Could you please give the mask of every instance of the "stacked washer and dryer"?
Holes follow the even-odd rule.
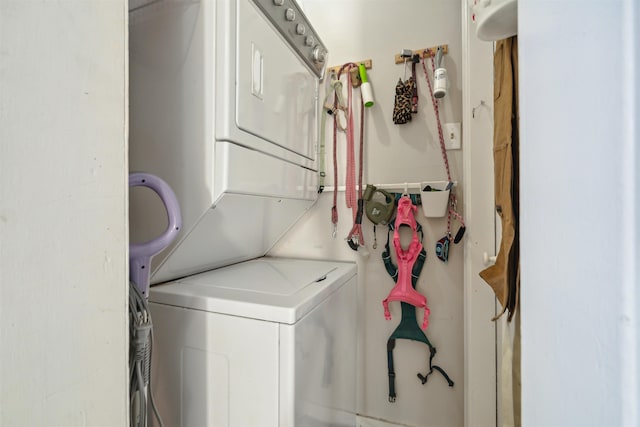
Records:
[[[317,170],[316,149],[319,130],[319,83],[324,71],[327,50],[295,0],[138,0],[130,10],[130,171],[152,173],[167,182],[175,192],[182,210],[183,228],[177,241],[153,260],[149,298],[154,326],[151,388],[166,426],[260,427],[355,426],[356,373],[356,269],[354,263],[266,257],[267,250],[314,204],[317,197]],[[133,243],[147,240],[166,228],[166,211],[151,192],[139,187],[130,189],[130,230]]]

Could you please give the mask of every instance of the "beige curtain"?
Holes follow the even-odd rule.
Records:
[[[495,264],[480,272],[480,276],[490,285],[502,307],[502,311],[494,320],[500,319],[502,330],[502,344],[500,374],[500,399],[501,415],[503,426],[519,427],[521,423],[520,412],[520,315],[518,310],[520,281],[519,240],[519,169],[518,60],[517,37],[497,41],[494,56],[494,178],[495,200],[496,210],[501,219],[502,230],[501,241]]]

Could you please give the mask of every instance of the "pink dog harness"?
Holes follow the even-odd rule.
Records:
[[[424,316],[422,325],[422,329],[428,328],[428,317],[431,311],[427,306],[427,301],[426,297],[415,290],[412,285],[412,269],[423,247],[418,237],[416,220],[414,215],[417,208],[412,202],[409,197],[403,196],[398,202],[398,206],[393,239],[393,243],[396,253],[398,264],[398,278],[394,287],[390,292],[387,298],[383,302],[385,319],[390,320],[391,316],[388,305],[392,301],[398,301],[405,302],[419,308],[424,308]],[[408,225],[411,229],[413,233],[412,240],[407,250],[403,249],[400,242],[399,229],[401,225]]]

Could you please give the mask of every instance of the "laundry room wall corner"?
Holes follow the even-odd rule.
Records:
[[[415,375],[428,369],[428,348],[421,343],[401,340],[394,351],[397,400],[389,403],[386,343],[400,319],[400,306],[397,302],[390,305],[392,320],[384,320],[382,301],[393,287],[393,281],[386,271],[381,257],[387,238],[387,227],[378,225],[375,235],[373,225],[366,217],[361,224],[368,257],[352,250],[345,240],[353,225],[352,211],[345,206],[345,146],[342,134],[338,141],[338,223],[335,237],[332,237],[331,209],[333,205],[332,127],[327,119],[326,138],[327,190],[320,194],[317,202],[270,251],[267,255],[350,261],[356,261],[358,266],[358,310],[359,314],[358,363],[358,413],[369,418],[407,426],[464,426],[463,269],[463,244],[452,244],[448,262],[444,263],[435,257],[435,244],[447,230],[447,218],[425,218],[420,211],[417,218],[425,230],[423,242],[428,255],[416,288],[427,297],[431,313],[431,322],[425,333],[437,349],[433,364],[439,364],[452,378],[456,385],[449,387],[444,379],[433,374],[425,385]],[[328,63],[331,67],[368,58],[372,59],[372,68],[367,71],[375,99],[375,105],[365,110],[364,183],[411,183],[446,179],[432,102],[421,65],[417,67],[419,106],[410,123],[398,126],[393,123],[394,90],[399,78],[409,78],[412,66],[396,65],[394,59],[401,49],[421,49],[444,44],[449,46],[444,59],[450,80],[448,95],[438,103],[442,123],[462,122],[462,81],[461,2],[402,0],[392,2],[363,0],[304,0],[305,12],[329,49]],[[463,177],[462,151],[447,150],[452,178],[458,182],[457,197],[461,202]],[[359,101],[354,106],[356,141],[359,137]],[[458,223],[453,221],[453,235],[458,230]],[[431,64],[427,59],[426,64],[431,79]],[[354,89],[354,95],[359,98],[359,89]],[[423,314],[420,308],[417,313],[421,320]]]

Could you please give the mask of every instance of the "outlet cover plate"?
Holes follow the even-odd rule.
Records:
[[[461,123],[457,122],[458,123],[445,123],[443,131],[444,133],[445,148],[448,150],[456,150],[461,149]]]

